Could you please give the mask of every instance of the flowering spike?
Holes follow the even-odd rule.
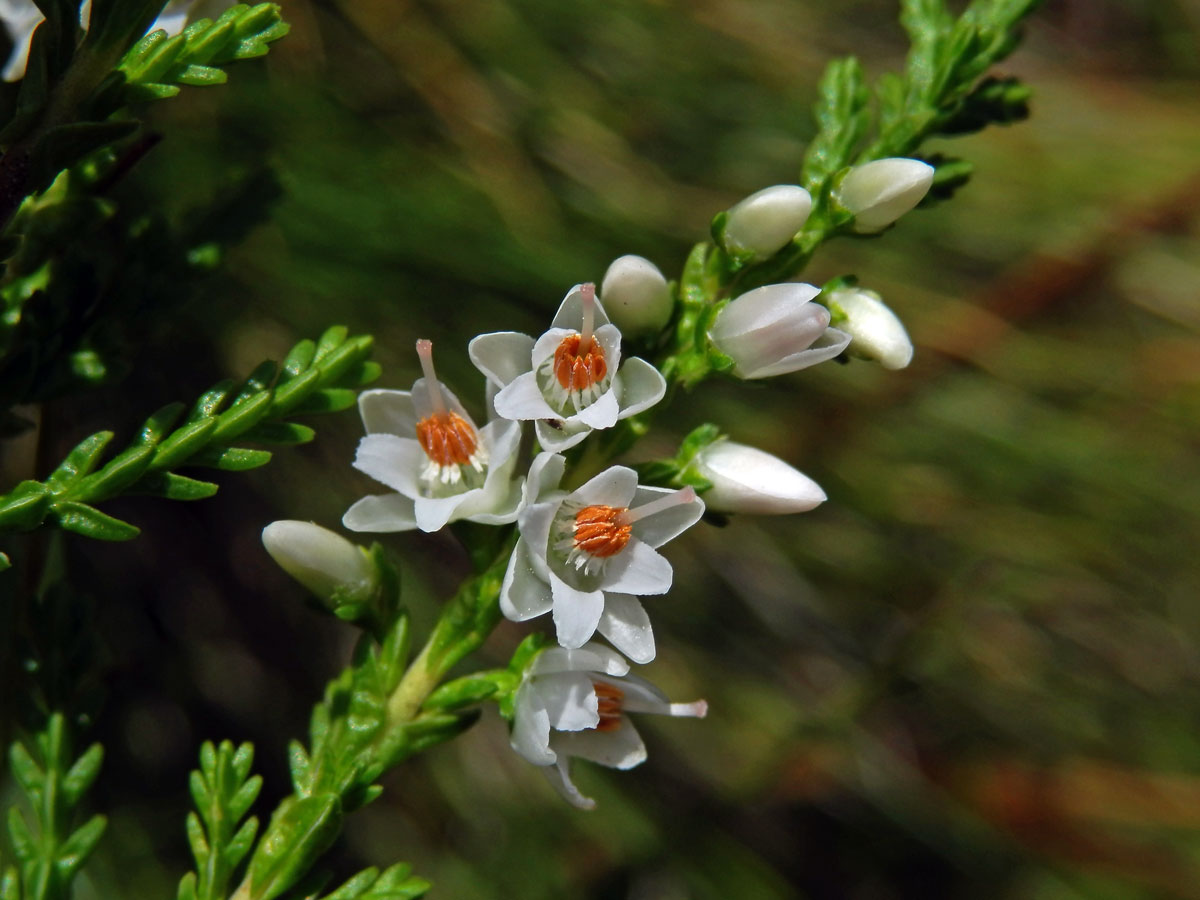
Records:
[[[427,339],[419,339],[416,343],[416,349],[425,379],[431,407],[435,416],[444,417],[447,413],[447,409],[439,381],[436,376],[432,358],[432,342]]]
[[[617,517],[617,524],[624,526],[630,525],[639,520],[676,506],[694,502],[697,496],[693,487],[689,486],[644,505],[624,510]]]

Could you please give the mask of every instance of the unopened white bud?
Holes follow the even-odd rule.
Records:
[[[725,439],[721,439],[703,448],[695,457],[692,465],[697,473],[712,483],[712,487],[701,495],[709,509],[726,512],[768,515],[797,513],[811,510],[826,499],[826,494],[813,480],[773,455],[756,448]]]
[[[905,368],[911,361],[914,351],[912,342],[902,322],[875,291],[856,288],[846,288],[832,291],[827,299],[837,321],[838,329],[850,335],[851,340],[846,353],[865,359],[875,360],[885,368],[895,370]]]
[[[765,258],[773,255],[789,243],[807,220],[812,208],[812,200],[808,191],[796,185],[776,185],[759,191],[745,198],[729,210],[723,236],[727,248],[732,251],[750,253],[757,258]]]
[[[757,288],[733,300],[718,313],[708,335],[717,349],[733,359],[735,374],[744,379],[764,378],[799,370],[837,356],[848,345],[849,337],[836,329],[829,328],[830,314],[823,306],[810,302],[819,292],[818,288],[804,283],[783,283]]]
[[[659,269],[649,260],[637,255],[624,255],[613,261],[607,269],[601,285],[600,298],[611,321],[625,334],[647,333],[659,330],[669,321],[674,306],[667,280]]]
[[[262,541],[269,554],[286,572],[320,598],[327,601],[337,593],[345,597],[361,596],[371,589],[375,578],[374,568],[359,547],[337,534],[314,523],[292,520],[282,520],[270,523],[262,532]]]
[[[907,158],[888,158],[870,162],[853,168],[845,175],[837,190],[837,200],[847,210],[855,215],[854,230],[860,233],[874,233],[884,229],[913,208],[925,197],[931,187],[935,170],[925,162]]]

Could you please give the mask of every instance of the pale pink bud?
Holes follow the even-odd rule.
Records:
[[[726,512],[766,515],[798,513],[811,510],[826,499],[826,495],[816,482],[775,456],[753,447],[723,439],[706,446],[695,457],[692,464],[696,472],[713,485],[701,495],[709,509]]]
[[[262,532],[262,541],[269,554],[287,573],[321,599],[328,600],[339,594],[345,597],[365,595],[373,586],[375,578],[374,568],[360,548],[334,532],[310,522],[283,520],[270,523]]]
[[[805,223],[811,211],[812,201],[808,191],[796,185],[775,185],[761,190],[745,198],[729,210],[723,234],[725,245],[730,251],[748,253],[757,258],[765,258],[773,255],[789,243]]]
[[[885,368],[894,370],[906,367],[913,357],[913,344],[901,321],[876,292],[857,288],[845,288],[831,292],[828,299],[830,307],[837,319],[839,329],[852,337],[846,353],[865,359],[877,361]]]
[[[608,268],[602,281],[600,293],[603,306],[610,319],[624,334],[631,335],[657,331],[667,324],[673,310],[673,301],[667,280],[654,263],[638,255],[625,255],[613,261]]]
[[[720,311],[709,332],[709,337],[718,350],[734,359],[734,373],[745,380],[768,377],[799,370],[837,356],[848,345],[849,337],[836,329],[829,328],[830,314],[823,306],[810,302],[819,292],[818,288],[804,283],[784,283],[760,287],[738,297]]]
[[[845,175],[837,189],[836,196],[839,203],[847,210],[855,215],[854,230],[860,233],[874,233],[884,229],[913,208],[925,197],[931,187],[935,169],[920,160],[904,158],[888,158],[870,162],[853,168]]]

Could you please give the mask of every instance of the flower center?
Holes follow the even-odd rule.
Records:
[[[416,425],[417,439],[430,461],[441,467],[470,465],[478,447],[474,427],[452,410],[441,414],[435,414],[420,420]]]
[[[589,340],[589,347],[583,348],[583,335],[573,334],[563,339],[554,354],[553,371],[559,385],[567,392],[581,391],[591,387],[602,380],[607,373],[607,365],[603,350],[595,340]]]
[[[573,550],[601,559],[610,557],[620,552],[628,543],[632,534],[632,523],[627,520],[628,509],[599,505],[584,507],[576,513],[573,531]]]
[[[593,686],[598,702],[599,721],[594,730],[605,732],[615,731],[620,728],[622,716],[622,702],[624,695],[622,691],[614,686],[605,682],[595,681]]]

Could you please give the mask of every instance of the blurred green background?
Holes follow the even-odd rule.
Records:
[[[1200,898],[1200,212],[1200,9],[1190,0],[1062,0],[1034,17],[1024,47],[1002,68],[1036,89],[1031,121],[940,145],[975,162],[976,177],[952,202],[912,214],[879,240],[836,242],[820,251],[805,280],[855,273],[905,318],[918,351],[907,371],[830,364],[766,383],[711,382],[675,404],[634,458],[658,456],[703,420],[783,457],[823,484],[830,501],[806,516],[699,526],[669,548],[678,585],[651,603],[660,656],[645,672],[678,699],[708,698],[707,721],[641,721],[651,759],[630,774],[577,766],[579,785],[600,802],[591,815],[569,809],[508,745],[504,725],[490,710],[469,734],[389,774],[383,799],[355,815],[329,861],[343,878],[360,866],[409,859],[443,899],[650,898]],[[830,58],[854,52],[873,74],[899,66],[905,49],[892,2],[881,0],[283,0],[293,31],[264,62],[235,69],[228,88],[192,91],[149,112],[164,139],[121,188],[132,198],[170,194],[172,217],[185,218],[223,168],[250,180],[272,168],[283,190],[271,213],[169,322],[158,324],[134,369],[137,405],[112,388],[46,408],[58,452],[102,426],[126,434],[157,404],[190,397],[336,322],[376,335],[384,387],[407,388],[417,373],[414,339],[434,339],[441,376],[479,409],[483,383],[465,356],[474,333],[510,329],[539,333],[570,284],[600,278],[612,257],[636,251],[673,275],[714,214],[755,189],[796,179],[819,72]],[[107,777],[93,793],[113,819],[80,897],[168,897],[188,863],[182,824],[187,774],[201,739],[254,740],[266,781],[260,816],[286,791],[285,740],[304,734],[312,701],[348,657],[352,629],[315,614],[262,551],[257,534],[273,518],[311,519],[334,527],[347,505],[377,487],[349,467],[361,427],[353,412],[315,422],[319,439],[248,475],[226,477],[215,499],[184,506],[133,498],[110,505],[145,531],[134,545],[70,543],[80,582],[93,585],[107,699],[92,735],[108,744]],[[417,622],[427,624],[468,565],[448,535],[389,535]],[[529,628],[504,623],[479,659],[501,664]]]

